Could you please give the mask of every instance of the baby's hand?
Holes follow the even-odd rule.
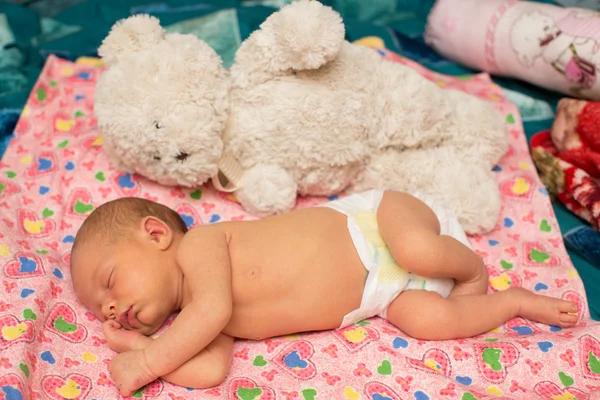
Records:
[[[109,370],[112,378],[121,395],[126,397],[132,395],[136,390],[158,378],[151,370],[147,364],[146,359],[144,354],[144,350],[136,350],[123,352],[112,359],[109,365]]]
[[[138,332],[123,329],[121,325],[116,320],[108,320],[103,323],[103,331],[109,346],[114,351],[120,353],[133,350],[142,350],[145,346],[145,340],[148,338]]]

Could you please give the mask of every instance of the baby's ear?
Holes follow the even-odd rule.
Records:
[[[116,61],[122,54],[139,52],[147,49],[157,44],[164,39],[164,31],[157,18],[146,14],[139,14],[119,21],[114,24],[109,34],[103,41],[98,51],[105,64],[109,65]]]

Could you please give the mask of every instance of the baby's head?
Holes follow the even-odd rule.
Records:
[[[177,213],[167,207],[148,200],[137,198],[123,198],[106,203],[95,210],[84,222],[77,234],[71,254],[71,274],[76,294],[80,301],[102,320],[115,319],[125,328],[135,330],[146,335],[154,333],[181,304],[183,276],[176,262],[177,248],[181,238],[187,230],[186,225]]]

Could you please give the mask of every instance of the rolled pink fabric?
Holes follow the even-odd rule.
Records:
[[[600,100],[600,84],[598,74],[600,67],[600,14],[588,10],[562,7],[534,2],[511,0],[438,0],[429,16],[425,37],[426,42],[445,57],[470,67],[495,74],[518,78],[546,88],[577,97]]]

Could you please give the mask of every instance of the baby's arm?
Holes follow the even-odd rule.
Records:
[[[185,235],[179,247],[177,261],[184,275],[184,283],[190,298],[167,331],[151,343],[143,350],[147,366],[155,376],[164,376],[177,369],[211,343],[222,331],[229,321],[232,310],[231,268],[226,233],[216,226],[196,228]]]

